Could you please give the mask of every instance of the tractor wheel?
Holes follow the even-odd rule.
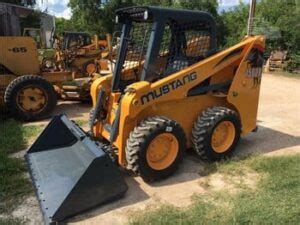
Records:
[[[87,62],[82,66],[82,72],[85,74],[91,75],[97,71],[97,67],[94,61],[95,60],[91,60]]]
[[[239,140],[241,131],[241,125],[240,120],[238,114],[234,111],[224,107],[216,106],[203,111],[202,114],[197,119],[194,125],[192,132],[192,141],[196,152],[202,159],[212,161],[220,160],[229,156],[232,154]]]
[[[158,116],[154,117],[150,117],[145,120],[131,132],[126,144],[126,157],[129,169],[142,177],[145,182],[150,182],[164,178],[174,173],[182,160],[186,147],[186,138],[183,130],[178,123],[165,117]]]
[[[41,119],[46,117],[53,110],[56,105],[57,101],[57,95],[52,85],[43,78],[39,76],[31,75],[25,75],[17,78],[10,83],[6,89],[4,97],[5,104],[12,114],[18,118],[27,121],[31,121]]]

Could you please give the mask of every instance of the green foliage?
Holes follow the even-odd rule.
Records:
[[[0,121],[1,124],[0,129],[0,152],[9,153],[11,153],[19,151],[25,149],[28,144],[28,142],[37,137],[37,135],[41,132],[42,128],[43,127],[37,126],[24,126],[19,122],[15,120],[9,119],[10,120]]]
[[[78,32],[82,31],[86,31],[86,29],[82,23],[77,18],[76,20],[74,19],[71,20],[62,18],[55,18],[56,28],[56,34],[57,34],[61,35],[63,32],[68,31],[78,31]]]
[[[228,11],[218,14],[217,10],[218,4],[217,0],[208,1],[190,0],[117,0],[104,1],[92,0],[70,0],[69,5],[72,11],[72,15],[71,20],[57,19],[57,31],[61,32],[65,30],[84,31],[94,34],[103,35],[106,33],[112,33],[116,29],[114,22],[115,16],[114,11],[120,8],[136,5],[149,5],[167,7],[171,7],[187,9],[202,10],[211,13],[216,20],[218,32],[218,42],[221,47],[226,47],[231,46],[239,42],[246,35],[249,5],[241,3],[237,6]],[[289,70],[294,70],[299,63],[297,55],[300,49],[300,29],[299,25],[300,17],[300,7],[296,5],[296,1],[292,0],[276,1],[276,5],[272,0],[257,1],[256,13],[254,23],[254,34],[264,34],[267,38],[267,52],[277,48],[287,50],[291,56],[292,60],[289,66]]]
[[[26,167],[23,161],[19,159],[9,158],[8,155],[0,151],[0,213],[6,212],[7,213],[10,208],[16,205],[21,198],[26,194],[28,194],[31,190],[31,186],[29,180],[23,175],[26,171]]]
[[[24,224],[24,221],[21,221],[21,220],[9,217],[10,218],[0,218],[0,225],[20,225]]]
[[[80,0],[70,0],[69,5],[72,11],[72,17],[70,21],[62,20],[58,20],[58,32],[71,28],[77,31],[79,27],[85,31],[98,34],[113,33],[115,26],[115,11],[120,8],[137,5],[146,5],[169,7],[181,8],[188,9],[195,9],[207,11],[216,17],[218,17],[217,10],[218,5],[216,0],[210,1],[205,1],[191,0],[193,1],[181,0],[176,1],[168,0],[111,0],[104,4],[97,0],[90,0],[86,1]],[[76,24],[80,24],[76,28]]]
[[[266,52],[269,53],[275,49],[280,49],[287,50],[291,58],[288,68],[289,72],[299,67],[299,57],[300,45],[300,29],[299,25],[300,17],[300,6],[293,0],[276,1],[275,5],[273,0],[261,0],[263,1],[258,1],[256,9],[253,33],[256,34],[262,34],[266,36]],[[231,11],[223,12],[221,16],[225,28],[223,34],[225,41],[222,43],[227,47],[237,43],[246,35],[249,5],[241,4],[235,7]]]
[[[35,11],[31,13],[26,17],[22,18],[20,18],[20,23],[21,31],[23,34],[23,29],[26,28],[40,28],[41,20],[40,21],[41,12],[39,11]]]
[[[16,206],[18,202],[22,199],[22,197],[31,191],[31,186],[29,180],[24,175],[26,168],[25,164],[23,160],[9,157],[8,154],[24,149],[32,140],[36,138],[41,131],[42,127],[38,126],[23,126],[20,122],[10,119],[8,120],[1,120],[0,123],[0,188],[0,213],[6,212],[12,208],[10,207]],[[11,220],[13,225],[14,224],[12,220],[6,219],[8,220],[0,220],[0,223],[9,224]]]
[[[267,38],[267,43],[268,47],[272,49],[279,48],[287,50],[291,53],[291,52],[295,52],[300,50],[300,31],[299,27],[300,15],[300,9],[295,0],[289,0],[279,1],[275,3],[271,0],[263,0],[257,7],[257,20],[256,26],[259,27],[262,22],[266,24],[260,32],[265,34]],[[274,29],[278,31],[278,35],[274,35],[274,33],[270,33],[268,29],[266,30],[267,26],[270,29]]]
[[[215,18],[218,17],[217,9],[218,5],[218,4],[217,0],[206,1],[192,0],[180,0],[176,1],[170,1],[173,2],[174,7],[185,9],[198,10],[200,10],[208,12],[214,16]]]
[[[224,25],[223,36],[224,40],[223,43],[226,47],[231,46],[238,43],[246,34],[247,32],[247,22],[248,16],[249,6],[241,3],[241,4],[231,10],[227,12],[223,12],[221,15],[221,20],[223,21]]]
[[[291,53],[289,59],[286,69],[287,71],[292,73],[296,69],[300,69],[300,50],[294,53]]]
[[[189,207],[185,209],[181,209],[171,206],[162,206],[155,210],[148,210],[143,213],[138,214],[129,222],[134,225],[143,224],[159,225],[162,224],[226,224],[297,224],[300,219],[300,207],[299,203],[300,189],[300,155],[295,156],[273,157],[252,157],[248,159],[240,161],[227,162],[216,165],[217,172],[227,174],[233,171],[238,172],[245,171],[245,167],[253,170],[261,175],[261,177],[257,184],[257,188],[253,190],[245,187],[238,193],[218,192],[214,192],[210,195],[203,195],[195,197],[195,202]]]
[[[113,33],[114,27],[114,23],[115,15],[114,13],[116,9],[125,7],[133,5],[132,0],[109,0],[107,4],[102,4],[101,1],[95,0],[70,0],[69,5],[72,10],[72,17],[71,19],[72,23],[79,24],[87,31],[94,34],[98,34]]]

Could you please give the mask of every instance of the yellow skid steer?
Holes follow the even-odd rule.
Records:
[[[232,155],[241,136],[256,130],[257,113],[265,40],[263,36],[246,36],[239,44],[218,52],[216,36],[216,25],[211,15],[202,11],[181,10],[156,7],[131,7],[118,10],[116,14],[117,23],[122,24],[122,33],[116,63],[112,74],[95,80],[90,88],[93,101],[90,123],[91,128],[90,132],[84,132],[80,127],[63,115],[56,116],[29,150],[26,156],[32,176],[46,221],[51,222],[58,222],[87,209],[122,196],[127,188],[116,165],[132,171],[149,183],[172,175],[180,165],[186,150],[192,148],[200,158],[211,161],[219,160]]]

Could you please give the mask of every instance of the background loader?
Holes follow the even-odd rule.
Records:
[[[35,41],[30,37],[0,37],[0,104],[5,107],[16,117],[27,121],[41,119],[49,115],[56,105],[57,97],[64,99],[77,100],[86,100],[90,99],[90,84],[96,77],[101,76],[101,69],[105,69],[109,71],[106,60],[102,68],[95,63],[96,53],[100,60],[102,50],[94,49],[79,49],[83,51],[82,56],[76,57],[80,54],[77,50],[71,63],[77,63],[82,66],[82,70],[72,67],[71,68],[59,65],[65,65],[65,57],[55,62],[58,67],[45,66],[47,67],[40,66],[40,63]],[[82,71],[84,67],[88,72]],[[100,72],[97,74],[94,72]]]
[[[26,157],[46,222],[60,221],[80,212],[118,197],[125,193],[126,185],[122,179],[115,164],[132,171],[143,178],[147,183],[164,178],[174,173],[179,166],[187,149],[193,148],[202,159],[213,161],[222,159],[232,154],[241,136],[256,130],[256,120],[263,61],[264,36],[246,36],[240,43],[221,51],[217,50],[216,25],[211,15],[202,11],[181,10],[153,7],[131,7],[117,11],[117,22],[123,24],[117,59],[113,74],[96,79],[91,86],[91,93],[93,101],[93,109],[91,113],[91,131],[87,134],[79,126],[67,119],[65,115],[56,116],[29,150]]]
[[[109,70],[107,60],[101,60],[103,58],[107,58],[109,54],[108,44],[111,42],[111,36],[107,33],[107,40],[99,40],[96,34],[93,39],[89,34],[82,32],[65,32],[60,36],[55,36],[54,41],[54,52],[51,56],[43,57],[42,62],[41,69],[47,71],[61,71],[70,70],[74,71],[79,72],[86,75],[91,75],[96,72],[100,74],[100,70]],[[98,63],[99,60],[103,61],[102,64]]]
[[[53,35],[55,26],[53,17],[43,13],[43,21],[47,26],[45,27],[41,22],[41,28],[22,28],[20,25],[19,16],[26,17],[34,10],[10,4],[0,3],[4,13],[1,17],[3,21],[0,39],[0,107],[8,109],[10,113],[16,117],[26,121],[38,120],[47,117],[56,105],[58,96],[64,99],[77,100],[90,100],[90,87],[91,83],[95,78],[108,73],[110,69],[106,60],[102,60],[102,57],[108,57],[109,53],[108,43],[111,39],[105,40],[98,40],[97,36],[93,42],[88,34],[84,33],[66,32],[63,37],[60,48],[54,50],[50,50],[49,46],[53,44],[54,39]],[[21,30],[23,30],[23,36],[21,36]],[[10,24],[13,20],[14,24]]]

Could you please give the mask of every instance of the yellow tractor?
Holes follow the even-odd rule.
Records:
[[[98,45],[86,46],[77,51],[73,61],[78,64],[73,66],[79,69],[69,68],[50,68],[51,66],[44,66],[40,64],[39,55],[36,43],[32,37],[21,37],[2,36],[0,39],[0,108],[6,108],[16,117],[26,121],[31,121],[41,119],[47,117],[56,105],[58,96],[63,99],[76,100],[86,100],[90,99],[90,86],[93,80],[102,75],[106,75],[109,70],[107,60],[102,59],[101,54],[108,52],[107,42],[103,39],[102,42],[106,43],[106,49],[100,49]]]
[[[56,71],[58,70],[63,71],[68,70],[77,71],[83,74],[91,75],[91,74],[96,72],[100,73],[100,65],[94,62],[108,56],[108,43],[110,43],[111,38],[110,34],[106,34],[107,40],[99,40],[97,35],[94,35],[93,41],[88,33],[80,32],[64,32],[61,37],[56,37],[54,42],[55,44],[55,50],[54,54],[50,57],[43,58],[42,65],[42,70],[49,71]],[[106,68],[108,70],[107,65]]]
[[[44,13],[41,14],[41,22],[39,28],[27,28],[21,27],[21,19],[26,17],[35,11],[15,5],[4,3],[0,3],[0,8],[3,8],[0,14],[1,26],[0,35],[0,109],[8,109],[14,117],[29,121],[41,119],[47,117],[56,105],[57,97],[64,99],[77,100],[90,100],[90,86],[93,80],[100,76],[108,73],[110,69],[107,65],[107,60],[101,59],[108,56],[110,39],[104,40],[99,40],[96,36],[93,44],[90,35],[82,32],[65,32],[61,52],[64,51],[56,62],[54,57],[55,53],[54,49],[50,48],[53,43],[53,35],[55,26],[54,21],[54,17]],[[23,29],[23,36],[20,35]],[[75,50],[70,48],[75,46]],[[58,66],[53,66],[53,62]]]
[[[44,216],[47,222],[61,221],[75,214],[119,197],[126,192],[127,187],[116,165],[140,175],[146,182],[152,182],[172,175],[180,165],[187,149],[193,148],[197,155],[203,159],[213,161],[228,157],[234,152],[241,135],[245,135],[257,129],[257,113],[265,40],[263,36],[247,36],[239,43],[225,50],[217,51],[216,26],[211,15],[205,12],[154,7],[131,7],[116,11],[117,22],[123,25],[116,65],[112,74],[95,80],[91,87],[93,106],[90,123],[91,127],[90,132],[86,132],[64,115],[56,115],[41,135],[28,151],[26,157]]]

